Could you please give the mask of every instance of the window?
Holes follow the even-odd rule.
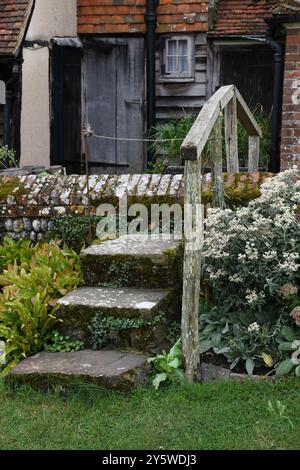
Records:
[[[194,71],[193,66],[194,62],[193,57],[193,37],[174,36],[172,37],[162,39],[162,61],[161,74],[163,78],[167,80],[174,79],[192,79]]]

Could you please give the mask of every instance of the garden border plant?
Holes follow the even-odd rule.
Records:
[[[201,328],[202,351],[212,349],[217,354],[224,354],[233,370],[238,364],[244,364],[248,373],[252,374],[255,369],[265,367],[280,376],[294,369],[297,375],[299,370],[296,355],[300,338],[300,282],[300,251],[300,174],[295,170],[288,170],[265,182],[261,188],[261,196],[246,207],[235,210],[211,209],[206,224],[206,237],[203,250],[204,259],[203,274],[213,289],[213,299],[214,307],[200,316]],[[284,339],[287,329],[293,332],[289,347],[282,346],[288,339]],[[293,356],[293,364],[289,354]]]
[[[34,245],[25,240],[16,242],[6,237],[0,249],[0,264],[2,271],[0,275],[0,284],[2,288],[0,295],[0,339],[5,341],[6,365],[1,374],[5,374],[22,359],[43,349],[45,344],[50,340],[53,330],[59,321],[57,299],[72,290],[80,283],[82,278],[78,255],[71,249],[55,241]]]

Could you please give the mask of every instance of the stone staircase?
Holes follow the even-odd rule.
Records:
[[[172,239],[165,240],[158,236],[150,238],[142,235],[134,235],[93,245],[80,254],[85,286],[77,289],[59,300],[60,308],[59,313],[63,322],[60,326],[61,334],[70,336],[71,339],[84,341],[85,349],[81,351],[68,353],[50,353],[42,352],[23,361],[11,371],[10,378],[13,382],[49,386],[49,384],[67,382],[77,377],[99,383],[109,387],[130,388],[146,381],[149,370],[146,357],[161,350],[165,344],[165,332],[168,320],[180,319],[180,303],[182,268],[181,243]],[[106,318],[138,320],[137,326],[118,331],[114,331],[109,334],[109,342],[103,350],[97,351],[92,349],[93,339],[88,326],[97,313]]]

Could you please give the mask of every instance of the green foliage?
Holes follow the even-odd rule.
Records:
[[[160,124],[154,130],[154,138],[157,140],[151,144],[149,148],[157,159],[155,163],[151,165],[150,172],[155,173],[162,173],[168,164],[169,159],[180,158],[180,148],[182,143],[192,126],[195,120],[195,116],[182,115],[183,117]],[[262,131],[262,137],[260,140],[260,159],[259,166],[267,170],[270,155],[271,133],[271,120],[270,116],[266,116],[261,105],[257,104],[252,111],[255,118]],[[248,162],[248,133],[240,122],[238,122],[238,146],[240,166],[247,167]],[[211,159],[211,146],[209,140],[203,152],[202,159],[203,164]],[[223,157],[225,162],[226,151],[224,138],[223,140]],[[222,127],[224,136],[224,119]]]
[[[88,244],[89,228],[91,219],[92,231],[92,238],[96,240],[96,227],[98,223],[102,218],[98,216],[63,216],[52,219],[52,227],[49,233],[49,238],[55,238],[61,240],[69,246],[73,248],[76,252],[80,252],[83,247]]]
[[[178,158],[180,155],[180,148],[183,141],[187,134],[191,128],[194,122],[195,118],[187,115],[185,115],[179,119],[160,124],[155,128],[153,129],[154,137],[156,141],[152,143],[149,147],[156,157],[160,156],[164,159]],[[159,170],[163,169],[164,163],[163,161],[161,169]]]
[[[3,288],[0,294],[0,338],[6,342],[6,357],[7,365],[5,373],[21,359],[30,355],[42,349],[57,322],[57,299],[75,288],[81,281],[81,274],[78,257],[74,252],[65,246],[61,248],[57,242],[45,243],[32,246],[26,243],[4,241],[8,247],[8,256],[6,261],[2,251],[1,266],[6,268],[0,276],[0,284]],[[20,254],[16,253],[20,247]],[[32,254],[28,253],[31,248]],[[15,264],[10,264],[12,260]]]
[[[7,146],[0,146],[0,164],[4,169],[9,168],[16,167],[18,166],[16,160],[15,151],[11,149],[6,145]]]
[[[167,341],[172,344],[177,341],[181,334],[181,324],[176,321],[171,321],[173,322],[169,323],[167,329],[166,334],[165,336]]]
[[[23,262],[30,262],[34,253],[36,249],[29,240],[24,240],[16,241],[9,237],[5,237],[2,242],[0,246],[0,272],[1,272],[10,265],[15,264],[19,265]]]
[[[217,354],[225,356],[230,365],[230,369],[234,369],[237,365],[244,366],[248,374],[252,375],[256,369],[263,367],[268,368],[271,373],[275,365],[282,360],[282,353],[278,347],[279,338],[283,327],[291,321],[286,315],[278,315],[277,311],[271,307],[261,312],[257,311],[255,316],[251,310],[241,312],[241,311],[236,312],[231,310],[230,302],[221,307],[214,307],[209,311],[200,314],[200,352],[203,353],[211,349]]]
[[[2,374],[8,373],[10,369],[16,365],[20,360],[41,350],[51,330],[57,322],[55,313],[58,306],[50,307],[49,308],[46,289],[43,294],[38,293],[30,299],[19,296],[10,301],[6,300],[1,304],[0,319],[0,338],[4,340],[6,344],[5,352],[7,365],[2,372]]]
[[[182,363],[181,338],[179,339],[170,350],[169,353],[163,351],[163,353],[152,358],[148,358],[148,363],[151,363],[156,371],[152,383],[156,390],[160,387],[161,383],[181,382],[185,381],[185,376],[183,370],[181,369]]]
[[[94,349],[101,349],[108,343],[110,338],[110,334],[114,332],[121,332],[126,330],[143,328],[146,327],[153,327],[160,323],[165,322],[165,314],[161,312],[156,315],[152,320],[147,320],[134,318],[108,317],[99,312],[92,319],[88,327],[89,332],[91,333],[92,344]]]
[[[44,350],[48,352],[65,352],[78,351],[82,349],[83,349],[84,345],[83,341],[78,340],[76,341],[72,341],[69,336],[61,336],[58,331],[53,331],[52,335],[45,345],[44,346]]]
[[[279,351],[286,353],[286,355],[290,354],[290,357],[286,358],[277,364],[276,369],[276,376],[279,377],[286,375],[293,371],[294,371],[296,376],[300,378],[300,339],[297,339],[295,332],[292,328],[285,326],[281,332],[281,336],[278,340],[279,346]]]
[[[255,118],[262,131],[262,137],[260,140],[260,157],[259,166],[263,168],[267,171],[269,171],[268,166],[270,158],[271,134],[271,116],[266,116],[263,110],[261,105],[256,105],[252,111]],[[240,165],[246,167],[248,163],[248,134],[247,132],[240,122],[238,124],[238,134],[239,156]]]

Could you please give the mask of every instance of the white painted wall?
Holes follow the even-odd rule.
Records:
[[[36,47],[24,48],[23,53],[24,58],[22,76],[22,98],[21,121],[21,165],[50,165],[50,94],[49,71],[49,47]],[[77,0],[37,0],[26,38],[27,41],[49,41],[56,36],[77,36]]]
[[[49,53],[48,48],[43,48],[32,50],[28,49],[24,49],[23,54],[24,58],[23,69],[22,92],[21,134],[21,165],[43,165],[48,166],[50,163],[50,135],[49,118],[50,114],[49,95]]]
[[[56,36],[77,36],[77,0],[36,0],[35,8],[26,39],[30,41],[39,39],[40,40],[49,40]]]

